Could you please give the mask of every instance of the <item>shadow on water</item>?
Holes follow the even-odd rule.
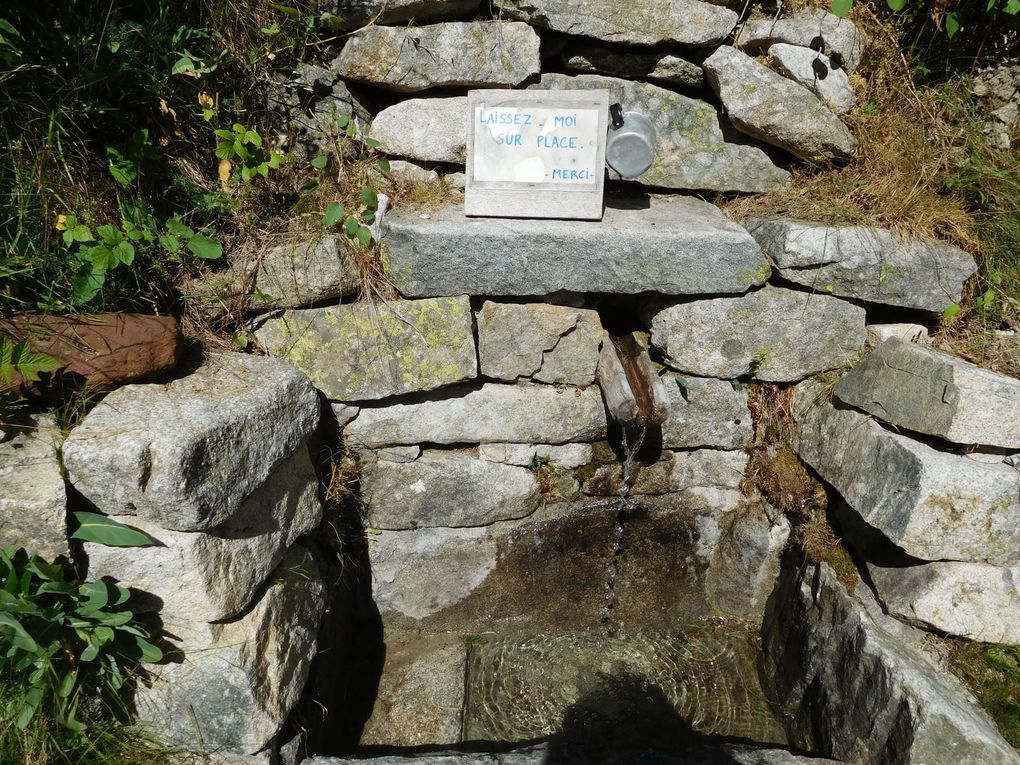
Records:
[[[600,685],[569,707],[564,716],[560,730],[549,739],[543,765],[615,764],[654,765],[679,762],[678,753],[689,751],[698,754],[689,761],[709,765],[739,765],[738,761],[717,746],[718,740],[695,731],[686,719],[682,718],[661,688],[634,674],[625,673],[620,675],[607,677]]]

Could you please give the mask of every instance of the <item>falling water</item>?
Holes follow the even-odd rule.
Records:
[[[622,428],[622,447],[623,453],[621,482],[618,496],[615,503],[616,515],[614,528],[613,553],[608,566],[604,582],[605,596],[605,603],[600,613],[601,622],[612,636],[612,618],[616,595],[615,586],[621,556],[623,552],[623,541],[629,503],[629,495],[639,468],[636,458],[641,449],[648,431],[646,424],[634,429]]]

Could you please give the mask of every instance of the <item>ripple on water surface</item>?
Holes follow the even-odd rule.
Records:
[[[551,737],[588,744],[674,748],[688,744],[700,735],[711,734],[783,746],[788,742],[762,691],[757,668],[758,648],[752,632],[744,624],[715,622],[697,631],[607,637],[593,632],[559,632],[520,637],[497,637],[473,649],[468,661],[464,731],[466,741],[522,742]]]

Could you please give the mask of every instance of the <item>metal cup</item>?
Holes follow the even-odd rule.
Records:
[[[651,121],[641,113],[630,111],[623,113],[623,126],[610,125],[606,150],[606,161],[622,178],[631,179],[640,176],[651,166],[656,154],[656,131]]]

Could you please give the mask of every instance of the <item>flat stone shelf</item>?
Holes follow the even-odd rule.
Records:
[[[584,221],[466,218],[461,204],[452,204],[424,213],[404,210],[391,213],[385,218],[383,244],[394,284],[407,298],[461,295],[545,295],[560,291],[633,294],[650,291],[671,295],[742,293],[768,278],[769,266],[758,244],[742,227],[726,218],[716,206],[690,197],[642,196],[608,196],[603,221]]]

